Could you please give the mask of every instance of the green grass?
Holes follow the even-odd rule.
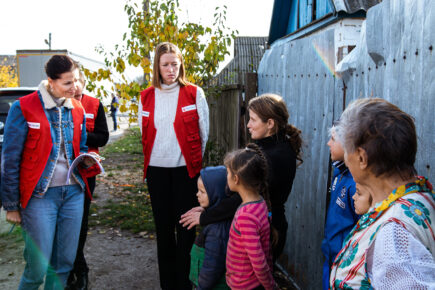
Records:
[[[98,225],[119,228],[123,230],[128,230],[134,233],[145,232],[154,232],[155,230],[150,199],[146,185],[142,183],[133,183],[131,186],[119,187],[115,190],[121,194],[116,194],[117,198],[121,198],[116,201],[108,200],[107,204],[103,206],[98,206],[91,203],[89,225],[94,226]],[[107,146],[102,153],[107,159],[114,158],[121,158],[120,154],[129,160],[131,167],[141,171],[143,164],[141,137],[139,128],[135,127],[127,130],[122,137],[115,142]],[[125,166],[115,163],[107,171],[109,178],[117,175],[119,171],[123,170]]]
[[[12,244],[19,243],[23,242],[23,237],[22,230],[21,226],[15,226],[12,232],[10,233],[8,232],[0,234],[0,240],[6,244]]]
[[[133,187],[127,187],[123,189],[128,193],[123,201],[115,201],[109,200],[107,205],[99,208],[93,204],[90,209],[91,213],[91,218],[90,225],[100,225],[113,227],[117,227],[123,230],[128,230],[134,233],[144,232],[142,231],[154,232],[155,228],[153,218],[151,204],[146,185],[142,184],[138,184]],[[92,214],[98,212],[98,216],[92,216]]]
[[[139,128],[140,127],[133,127],[126,130],[123,137],[108,145],[103,149],[102,154],[103,156],[108,154],[115,153],[139,154],[142,154],[141,134]]]

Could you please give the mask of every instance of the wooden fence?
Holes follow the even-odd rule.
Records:
[[[207,97],[210,114],[210,133],[205,155],[205,161],[206,165],[217,165],[222,163],[225,153],[232,151],[245,146],[250,140],[246,126],[248,119],[248,115],[246,112],[246,106],[250,99],[256,96],[257,88],[257,73],[246,73],[246,85],[236,84],[227,85],[219,87],[210,88],[206,91],[210,92]]]

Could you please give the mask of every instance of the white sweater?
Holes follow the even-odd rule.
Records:
[[[176,83],[169,85],[162,84],[162,89],[155,88],[155,101],[154,124],[157,131],[150,159],[150,166],[171,168],[176,167],[185,166],[186,163],[177,140],[173,124],[175,120],[176,111],[178,103],[178,99],[180,87],[177,81]],[[198,86],[196,97],[196,105],[199,118],[199,125],[202,148],[203,155],[208,138],[209,130],[209,111],[203,90]],[[142,130],[142,105],[139,101],[138,120],[140,129]]]

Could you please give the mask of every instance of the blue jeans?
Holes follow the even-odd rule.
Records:
[[[32,196],[26,208],[21,211],[22,219],[22,225],[25,243],[24,257],[26,264],[19,287],[19,289],[33,289],[37,290],[42,283],[46,274],[45,289],[64,289],[69,273],[73,267],[77,249],[83,212],[84,193],[78,184],[54,187],[50,187],[42,197]]]
[[[113,121],[114,131],[118,130],[117,129],[117,111],[111,111],[111,116]]]

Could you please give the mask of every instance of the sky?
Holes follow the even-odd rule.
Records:
[[[15,55],[16,50],[29,49],[49,49],[44,41],[52,32],[52,49],[64,49],[83,56],[101,61],[105,59],[94,50],[96,46],[101,45],[108,51],[113,51],[115,44],[122,43],[122,36],[128,29],[128,20],[123,8],[126,2],[125,0],[27,0],[2,0],[0,6],[0,55],[8,54]],[[273,5],[273,0],[179,0],[182,11],[179,17],[183,21],[187,20],[211,26],[215,7],[219,5],[227,5],[227,22],[228,26],[239,31],[239,36],[268,36]],[[133,0],[140,4],[141,0]]]

